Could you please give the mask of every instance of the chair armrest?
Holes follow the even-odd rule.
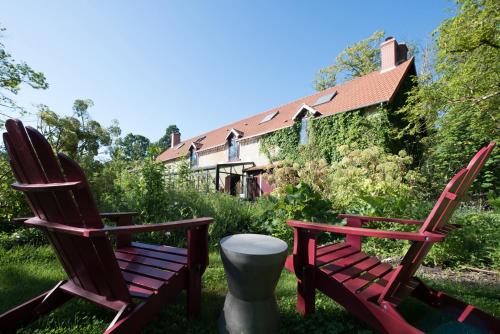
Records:
[[[213,218],[200,218],[185,220],[146,225],[134,225],[98,228],[86,228],[74,227],[62,224],[49,222],[35,217],[26,220],[24,223],[31,226],[57,231],[63,233],[81,236],[84,237],[90,237],[105,236],[111,234],[128,234],[148,232],[181,228],[185,228],[192,229],[207,225],[213,222]]]
[[[190,229],[199,227],[213,223],[213,218],[207,217],[202,217],[204,218],[199,218],[169,222],[154,224],[137,225],[119,226],[105,227],[96,231],[92,231],[89,235],[111,234],[115,235],[122,234],[129,234],[149,232],[182,228],[188,228]]]
[[[75,227],[62,224],[49,222],[36,217],[32,217],[25,220],[23,223],[30,226],[40,228],[45,228],[52,231],[55,231],[67,234],[75,235],[85,237],[90,237],[92,233],[94,235],[102,231],[102,229],[86,228]]]
[[[134,217],[132,216],[136,216],[139,214],[136,212],[107,212],[105,213],[100,213],[101,218],[104,218],[109,219],[114,221],[119,219],[120,218],[125,216],[129,216]]]
[[[348,219],[346,220],[354,219],[361,220],[362,224],[364,222],[370,222],[374,221],[383,222],[391,222],[403,224],[408,224],[421,225],[425,222],[421,220],[404,219],[394,218],[376,217],[364,216],[348,214],[341,214],[337,216],[339,217],[337,218]]]
[[[68,182],[62,182],[34,184],[27,184],[15,182],[11,186],[13,189],[18,190],[25,192],[33,192],[56,191],[63,191],[80,189],[84,186],[83,182],[79,181],[72,181]]]
[[[370,237],[385,238],[403,240],[435,242],[442,241],[445,237],[445,235],[429,232],[420,233],[414,232],[392,231],[355,227],[327,225],[323,224],[295,221],[288,221],[287,224],[295,228],[304,229],[313,231],[328,232],[340,234]]]

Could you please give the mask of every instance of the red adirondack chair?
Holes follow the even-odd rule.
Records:
[[[434,243],[443,241],[449,232],[458,226],[449,224],[448,221],[495,145],[493,141],[477,153],[467,167],[459,171],[448,184],[425,221],[349,215],[339,215],[347,221],[347,226],[340,226],[294,221],[288,221],[288,225],[294,228],[294,243],[293,254],[287,258],[286,268],[296,274],[298,281],[297,291],[298,295],[297,310],[301,315],[305,316],[315,311],[315,289],[319,290],[342,305],[360,319],[375,329],[383,333],[423,333],[406,321],[398,311],[397,306],[410,294],[435,307],[445,309],[459,321],[479,326],[496,333],[500,332],[499,320],[470,305],[428,287],[414,275]],[[373,256],[361,251],[362,237],[371,237],[410,240],[412,244],[400,264],[395,268]],[[389,222],[421,226],[417,232],[402,232],[363,228],[363,223],[372,222]],[[316,238],[320,232],[329,232],[345,235],[345,241],[317,247]]]
[[[0,315],[0,331],[15,330],[18,326],[29,322],[57,307],[73,297],[80,297],[118,313],[104,333],[137,333],[168,303],[172,301],[183,289],[187,290],[187,309],[190,316],[196,316],[200,310],[201,288],[201,277],[208,264],[208,225],[212,222],[212,218],[201,218],[150,225],[132,225],[132,213],[116,213],[100,214],[92,196],[85,176],[79,165],[62,153],[55,156],[49,144],[38,131],[30,127],[25,127],[19,120],[7,120],[6,125],[7,132],[3,136],[12,169],[18,182],[12,187],[24,192],[35,217],[25,220],[26,225],[38,228],[45,232],[67,275],[67,279],[56,284],[54,288]],[[136,233],[175,229],[187,228],[187,249],[131,241],[131,234]],[[103,225],[102,218],[107,218],[115,222],[117,226],[107,227]],[[110,234],[115,236],[117,245],[115,251],[109,239]]]

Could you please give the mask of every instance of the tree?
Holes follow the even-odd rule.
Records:
[[[421,133],[427,130],[429,134],[426,140],[428,158],[425,165],[427,173],[438,188],[442,186],[450,174],[465,165],[469,158],[483,145],[492,140],[500,141],[499,113],[500,99],[500,2],[493,0],[459,0],[455,15],[441,24],[433,34],[432,59],[433,68],[420,78],[410,93],[405,106],[401,111],[409,121],[409,125],[403,132]],[[500,154],[497,148],[492,153],[474,189],[481,192],[497,192],[500,179],[500,170],[498,166]]]
[[[119,150],[122,154],[124,159],[128,161],[140,160],[146,157],[150,143],[149,139],[141,135],[137,135],[130,133],[123,138],[117,139],[116,144],[114,150],[116,154]]]
[[[6,117],[7,118],[15,117],[16,113],[23,113],[24,109],[16,104],[12,96],[17,94],[21,88],[22,84],[25,84],[35,89],[48,89],[48,84],[43,73],[33,70],[30,66],[23,62],[16,62],[14,58],[6,51],[5,46],[0,39],[0,124],[2,127]],[[3,37],[2,33],[6,29],[0,26],[0,38]]]
[[[156,144],[161,150],[161,151],[165,151],[166,149],[170,148],[171,144],[171,134],[174,133],[179,132],[179,128],[175,125],[169,125],[166,129],[164,135],[160,138]]]
[[[335,58],[334,64],[319,70],[313,83],[316,90],[319,91],[335,86],[341,76],[346,80],[365,75],[374,71],[380,67],[380,45],[385,37],[385,31],[376,31],[369,37],[354,44],[343,51]]]
[[[99,122],[91,119],[88,109],[94,103],[90,100],[76,100],[73,107],[74,112],[72,116],[60,116],[48,107],[44,105],[39,106],[38,119],[38,128],[48,140],[56,152],[61,152],[65,153],[85,166],[88,167],[94,163],[94,159],[98,155],[101,148],[111,145],[113,136],[120,132],[115,121],[112,127],[108,128],[103,127]]]

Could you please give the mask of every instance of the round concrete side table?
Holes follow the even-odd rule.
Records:
[[[220,333],[275,333],[278,327],[279,317],[274,291],[283,268],[287,253],[287,244],[280,239],[264,235],[254,234],[238,234],[223,238],[220,242],[220,252],[227,279],[229,292],[226,297],[223,310],[220,316],[218,324]]]

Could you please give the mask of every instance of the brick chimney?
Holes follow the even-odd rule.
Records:
[[[175,132],[171,133],[171,148],[173,148],[179,144],[181,140],[181,134],[178,132]]]
[[[405,43],[398,44],[396,40],[392,37],[388,37],[380,46],[381,52],[381,73],[388,71],[394,68],[399,64],[407,59],[408,48]]]

